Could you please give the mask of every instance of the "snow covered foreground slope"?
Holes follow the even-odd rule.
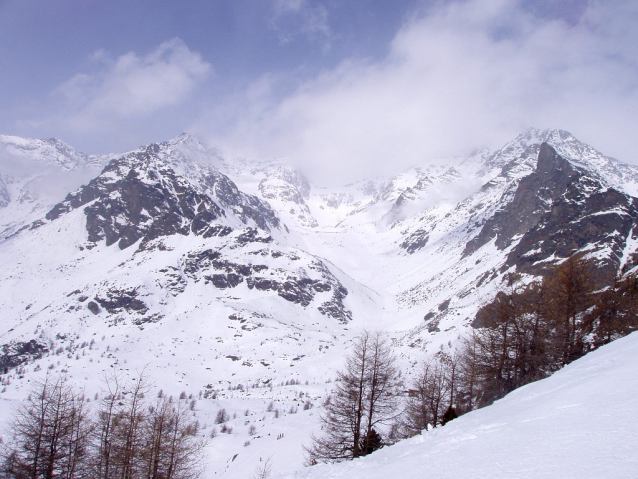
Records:
[[[566,479],[617,479],[638,477],[638,356],[638,333],[633,333],[583,357],[546,379],[522,387],[490,406],[467,414],[442,427],[353,461],[334,465],[318,465],[293,474],[286,474],[275,477],[303,479],[349,478],[384,479],[391,477],[406,479],[426,478],[521,479],[557,478]]]

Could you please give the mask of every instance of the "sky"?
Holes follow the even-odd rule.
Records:
[[[173,137],[184,131],[192,132],[228,157],[289,158],[320,182],[352,179],[375,172],[381,174],[451,156],[462,156],[483,145],[499,146],[530,127],[564,129],[608,155],[630,163],[638,163],[635,141],[638,136],[638,2],[619,0],[229,0],[0,0],[0,133],[39,138],[57,137],[86,153],[120,152]]]

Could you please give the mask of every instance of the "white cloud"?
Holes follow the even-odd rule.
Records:
[[[139,118],[147,116],[165,108],[178,106],[188,98],[198,85],[212,73],[211,65],[203,60],[198,53],[192,51],[178,38],[163,43],[145,57],[132,52],[113,59],[105,51],[97,51],[92,58],[97,65],[97,71],[92,73],[80,73],[64,83],[54,93],[63,99],[68,115],[61,121],[72,131],[91,131],[105,127],[124,119]]]
[[[246,155],[283,155],[298,159],[320,180],[349,179],[378,170],[384,172],[435,157],[462,154],[489,141],[498,145],[530,126],[565,128],[604,152],[630,162],[638,162],[635,152],[638,104],[637,3],[614,0],[591,3],[581,16],[569,22],[532,13],[523,0],[462,0],[444,3],[411,18],[395,36],[388,55],[382,61],[350,60],[306,83],[282,98],[274,96],[272,77],[251,90],[250,98],[225,107],[223,121],[212,121],[216,143],[242,149]],[[230,129],[228,111],[238,113]],[[302,0],[289,0],[288,5],[304,4]]]

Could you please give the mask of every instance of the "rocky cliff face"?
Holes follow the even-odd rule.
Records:
[[[558,155],[554,149],[546,143],[542,143],[540,147],[535,171],[520,180],[511,201],[495,212],[492,217],[488,219],[478,235],[467,244],[464,254],[469,255],[485,244],[494,239],[497,247],[501,250],[511,245],[515,238],[519,237],[537,225],[542,215],[550,210],[555,201],[564,195],[567,189],[580,175],[568,161]],[[508,164],[503,167],[500,176],[506,176],[508,171],[514,165]]]
[[[628,266],[627,261],[634,252],[631,248],[636,239],[635,226],[638,219],[638,200],[614,189],[605,187],[599,182],[581,174],[569,184],[561,197],[554,201],[548,211],[544,212],[535,225],[526,232],[508,256],[507,264],[515,266],[518,271],[528,274],[537,275],[543,274],[547,266],[577,253],[584,253],[597,259],[597,287],[609,286],[622,269]]]
[[[225,222],[221,221],[230,212],[243,223],[253,224],[263,229],[279,226],[279,220],[270,207],[254,197],[241,193],[233,182],[224,175],[210,171],[203,177],[200,185],[196,185],[179,175],[158,156],[160,145],[151,145],[144,150],[110,162],[100,175],[53,207],[46,215],[47,221],[53,221],[72,210],[84,207],[89,243],[105,240],[107,246],[117,242],[120,248],[124,249],[142,239],[146,242],[162,236],[177,234],[186,235],[191,233],[208,237],[227,233],[228,223],[233,224],[232,218]]]
[[[519,181],[512,200],[499,209],[486,221],[479,234],[467,243],[463,255],[470,255],[492,240],[499,250],[511,248],[504,266],[513,267],[521,274],[542,275],[547,267],[576,253],[584,252],[599,255],[597,278],[601,287],[609,284],[620,270],[626,244],[633,239],[633,229],[636,219],[636,199],[615,189],[604,186],[595,174],[573,164],[561,156],[548,143],[541,143],[535,171]]]

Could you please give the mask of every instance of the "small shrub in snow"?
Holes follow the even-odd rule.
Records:
[[[227,413],[225,409],[220,409],[217,414],[216,416],[215,423],[218,424],[222,424],[228,421],[229,419],[228,413]]]

